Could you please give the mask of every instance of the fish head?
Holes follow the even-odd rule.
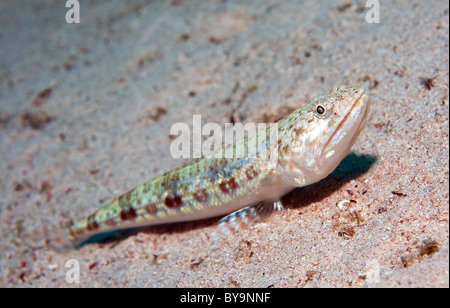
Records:
[[[284,182],[297,187],[307,185],[318,181],[332,172],[349,152],[355,141],[366,124],[369,111],[369,104],[364,90],[342,85],[335,85],[326,93],[317,97],[306,105],[287,117],[281,120],[279,125],[281,134],[279,153],[278,168]]]

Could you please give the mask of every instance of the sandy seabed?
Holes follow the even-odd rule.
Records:
[[[449,287],[449,9],[447,1],[382,1],[379,24],[367,23],[364,1],[257,1],[257,5],[235,1],[82,1],[80,24],[66,24],[64,1],[20,1],[4,0],[0,2],[0,158],[0,286],[7,287],[337,287]],[[150,228],[125,234],[105,242],[88,244],[62,254],[49,249],[40,235],[44,227],[89,214],[99,206],[177,164],[169,155],[171,124],[178,122],[191,123],[193,114],[201,114],[204,122],[265,122],[302,105],[337,82],[367,89],[372,104],[368,123],[350,153],[334,173],[318,184],[295,190],[282,199],[286,209],[238,234],[233,234],[213,246],[209,235],[217,226],[217,219]],[[71,258],[80,264],[80,283],[68,284],[66,262]]]

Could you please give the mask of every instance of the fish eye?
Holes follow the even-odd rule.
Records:
[[[318,115],[324,115],[326,111],[326,110],[322,105],[318,105],[316,108],[316,111]]]
[[[326,109],[323,105],[319,104],[318,104],[315,109],[315,116],[321,119],[326,119],[330,117],[333,113],[332,111],[332,107],[331,107],[328,109]]]

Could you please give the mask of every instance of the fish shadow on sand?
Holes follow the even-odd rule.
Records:
[[[368,155],[358,155],[352,152],[346,156],[332,173],[325,178],[318,182],[304,187],[300,187],[295,189],[280,199],[285,207],[286,208],[298,208],[307,206],[312,203],[319,202],[338,190],[349,181],[357,178],[368,171],[376,161],[376,157]]]

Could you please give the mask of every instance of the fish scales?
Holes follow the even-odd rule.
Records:
[[[335,84],[331,89],[276,123],[276,139],[271,139],[269,128],[222,150],[222,156],[232,158],[204,158],[167,172],[129,191],[85,218],[77,220],[50,241],[51,246],[58,248],[72,247],[93,235],[118,229],[194,220],[224,215],[264,201],[276,202],[292,189],[314,183],[330,174],[347,154],[367,121],[369,107],[364,90]],[[246,157],[236,158],[236,152],[244,147],[248,151]],[[249,143],[257,146],[249,148]]]

